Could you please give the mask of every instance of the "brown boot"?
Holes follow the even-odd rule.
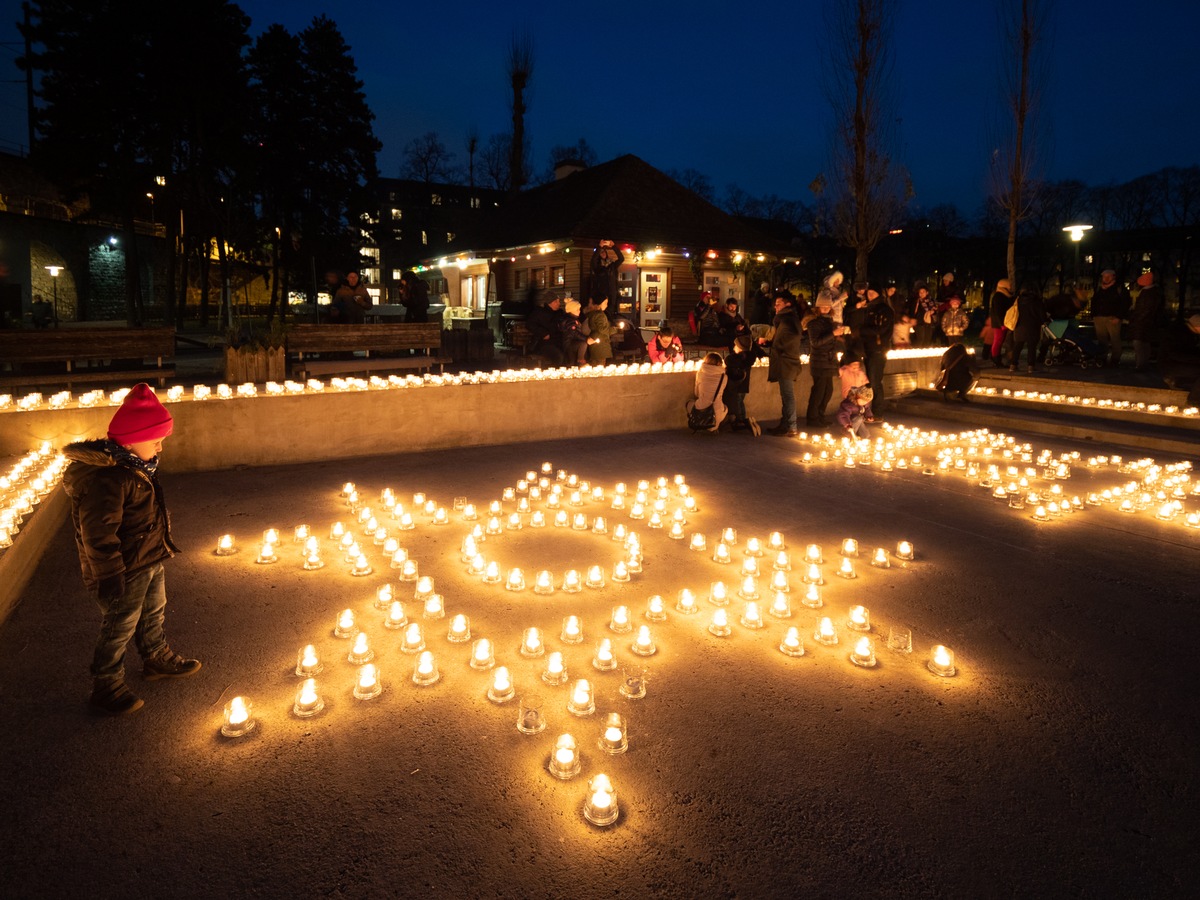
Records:
[[[149,681],[167,678],[178,678],[190,676],[201,669],[201,663],[195,659],[184,658],[166,648],[152,657],[143,660],[143,678]]]
[[[132,693],[123,680],[95,679],[93,691],[89,700],[89,704],[95,713],[117,716],[133,713],[144,705],[144,701]]]

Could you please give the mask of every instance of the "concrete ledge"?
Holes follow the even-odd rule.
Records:
[[[5,620],[20,598],[21,594],[49,545],[68,516],[69,503],[60,485],[45,497],[26,521],[14,539],[13,545],[0,553],[0,624]]]

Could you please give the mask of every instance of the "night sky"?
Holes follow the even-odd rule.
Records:
[[[412,137],[434,130],[465,163],[465,136],[472,127],[485,139],[509,125],[505,53],[514,28],[526,27],[535,41],[535,67],[527,117],[535,171],[546,169],[551,146],[587,139],[601,161],[629,152],[664,170],[693,168],[709,177],[720,197],[732,182],[749,192],[812,201],[807,185],[824,169],[830,113],[820,87],[820,66],[844,64],[849,51],[825,43],[819,3],[773,0],[737,7],[672,2],[630,6],[531,1],[513,7],[493,2],[399,4],[377,0],[333,4],[326,0],[244,0],[253,36],[276,21],[295,33],[327,10],[350,45],[384,147],[378,159],[382,175],[399,176],[403,147]],[[1195,115],[1200,75],[1195,43],[1200,33],[1200,4],[1179,0],[1130,4],[1107,0],[1060,0],[1053,15],[1053,51],[1045,100],[1046,176],[1094,183],[1121,182],[1166,166],[1191,166],[1200,156],[1200,118]],[[969,0],[907,0],[899,3],[894,60],[902,159],[909,168],[921,208],[952,201],[970,218],[987,192],[988,129],[996,122],[999,46],[992,3]],[[0,150],[25,142],[23,85],[0,83]],[[0,41],[15,41],[19,3],[0,0]],[[0,46],[0,65],[9,66],[18,48]]]

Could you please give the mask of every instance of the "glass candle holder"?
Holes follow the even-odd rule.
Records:
[[[644,570],[642,565],[643,557],[640,550],[636,551],[630,550],[627,559],[620,561],[614,566],[613,577],[614,582],[628,582],[630,573],[640,573]]]
[[[593,668],[599,671],[610,671],[616,668],[617,664],[613,652],[610,638],[603,638],[598,643],[593,657],[592,664]]]
[[[591,529],[594,534],[603,535],[608,533],[607,524],[605,518],[602,516],[597,516],[593,521]]]
[[[480,638],[473,643],[470,661],[470,668],[477,670],[491,670],[495,664],[494,652],[491,641],[486,638]]]
[[[767,546],[770,551],[777,552],[786,549],[786,544],[782,532],[774,531],[768,536]]]
[[[419,686],[428,686],[437,682],[441,676],[435,659],[431,651],[425,650],[420,653],[416,662],[412,678],[413,683]]]
[[[583,640],[583,629],[581,619],[576,615],[569,615],[563,619],[562,628],[560,634],[560,638],[564,643],[573,644],[580,644]]]
[[[781,551],[776,554],[773,564],[773,569],[784,572],[791,571],[790,556],[786,551]]]
[[[668,531],[668,537],[674,540],[680,540],[685,537],[683,523],[677,521],[672,523]]]
[[[462,518],[466,521],[478,521],[478,514],[475,504],[467,503],[462,508]]]
[[[760,596],[758,591],[757,580],[754,576],[746,576],[742,581],[741,585],[738,592],[739,597],[745,600],[757,600]]]
[[[647,608],[645,613],[645,617],[648,621],[655,622],[662,622],[667,620],[667,615],[663,598],[659,595],[652,595],[647,602]]]
[[[384,619],[384,627],[390,629],[399,629],[404,627],[408,622],[407,617],[402,602],[394,599],[389,606],[387,614]]]
[[[837,576],[846,579],[853,579],[857,577],[852,561],[848,556],[842,560],[837,570]]]
[[[741,568],[741,572],[742,576],[749,575],[757,576],[761,573],[757,557],[743,557]]]
[[[214,553],[218,556],[228,556],[236,554],[238,551],[231,534],[224,534],[219,537]]]
[[[847,625],[851,630],[863,632],[867,632],[871,630],[869,611],[866,607],[860,605],[856,605],[849,608],[848,620]]]
[[[761,611],[757,602],[753,601],[748,601],[745,606],[743,613],[739,620],[742,626],[751,629],[760,629],[764,627],[764,623]]]
[[[614,528],[612,532],[612,538],[614,541],[623,543],[627,538],[628,534],[628,530],[623,523],[618,523]]]
[[[452,643],[467,643],[471,638],[471,634],[469,617],[464,614],[456,614],[451,621],[447,634],[447,640]]]
[[[870,562],[871,566],[879,568],[890,568],[890,560],[885,549],[881,547],[875,549],[872,555]]]
[[[649,626],[643,625],[638,628],[637,634],[631,646],[631,650],[637,655],[645,657],[650,656],[656,653],[657,649],[653,638]]]
[[[360,631],[356,635],[352,646],[347,656],[347,660],[351,663],[357,665],[365,664],[374,658],[374,652],[369,645],[366,633]]]
[[[556,739],[555,748],[550,757],[548,768],[551,775],[562,780],[567,780],[578,775],[581,769],[581,764],[575,739],[569,734],[562,734]]]
[[[563,583],[562,590],[567,593],[579,593],[582,589],[582,578],[577,570],[571,569],[566,572]]]
[[[789,597],[786,593],[777,591],[775,593],[767,611],[770,616],[782,619],[792,617],[792,612]]]
[[[804,606],[811,608],[820,608],[822,605],[822,600],[820,588],[817,584],[809,584],[806,589],[803,597],[801,601]]]
[[[927,663],[927,667],[932,673],[941,677],[950,677],[956,674],[954,652],[949,648],[941,644],[933,646],[930,658]]]
[[[852,538],[847,538],[842,542],[841,553],[842,556],[848,558],[858,557],[858,541]]]
[[[402,653],[411,654],[419,653],[425,649],[422,626],[418,623],[410,623],[405,628],[403,640],[400,648]]]
[[[293,715],[299,718],[309,718],[321,712],[324,707],[323,699],[318,691],[315,678],[310,677],[305,679],[295,696],[293,707]]]
[[[797,627],[791,626],[787,630],[779,646],[779,650],[785,655],[791,657],[798,657],[803,656],[804,652],[803,642]]]
[[[851,662],[856,666],[869,668],[876,666],[876,661],[873,642],[869,637],[863,636],[856,643],[850,655]]]
[[[589,528],[586,515],[581,512],[575,514],[571,519],[571,526],[573,530],[580,531],[587,531]]]
[[[803,578],[804,583],[812,585],[822,585],[824,583],[820,568],[817,564],[809,564],[806,569]]]
[[[375,608],[381,610],[388,610],[394,600],[394,587],[390,584],[384,584],[377,589],[374,604]]]
[[[369,700],[378,697],[382,691],[382,683],[378,666],[372,663],[367,663],[359,669],[353,693],[354,698],[361,700]]]
[[[614,564],[611,576],[613,583],[627,583],[631,580],[630,571],[631,561],[619,561]]]
[[[719,564],[729,564],[731,560],[729,548],[724,542],[719,542],[716,546],[712,557],[713,561]]]
[[[690,539],[689,546],[692,551],[704,551],[706,548],[706,541],[705,536],[701,533],[693,533]]]
[[[419,569],[417,562],[412,559],[406,559],[402,564],[399,570],[399,580],[406,583],[418,581]]]
[[[504,666],[496,667],[491,684],[487,692],[487,697],[491,702],[501,704],[506,703],[515,698],[515,689],[508,668]]]
[[[758,558],[764,555],[762,543],[758,537],[751,537],[746,540],[746,545],[743,552],[746,556],[750,556]]]
[[[364,577],[373,574],[373,570],[367,557],[361,553],[354,558],[352,564],[350,574],[356,577]]]
[[[486,564],[482,577],[483,584],[499,584],[502,579],[498,562],[492,561]]]
[[[633,628],[628,607],[622,605],[613,608],[610,618],[609,629],[615,633],[620,634],[629,633]]]
[[[832,646],[838,644],[838,636],[834,625],[829,617],[822,617],[819,621],[814,633],[813,638],[816,642],[826,646]]]
[[[444,597],[440,594],[434,593],[425,598],[422,616],[427,620],[439,620],[445,618],[445,604]]]
[[[824,563],[820,545],[813,543],[807,544],[804,560],[806,564],[817,564],[819,565]]]
[[[264,565],[273,564],[277,562],[279,558],[275,551],[275,544],[270,542],[263,542],[260,547],[259,553],[255,561],[257,564]]]
[[[617,799],[610,780],[606,774],[599,773],[589,781],[588,795],[584,805],[583,813],[585,818],[589,823],[601,827],[608,827],[617,821],[619,814]]]
[[[565,510],[560,510],[555,513],[553,520],[553,525],[558,528],[567,528],[570,524],[570,518]]]
[[[296,671],[297,676],[308,678],[320,673],[323,669],[315,645],[309,644],[302,648],[298,653]]]
[[[408,560],[408,553],[406,549],[402,548],[398,548],[391,554],[390,568],[395,569],[402,569]]]
[[[889,628],[887,643],[888,649],[907,654],[912,652],[912,644],[911,629],[903,626],[893,626]]]
[[[595,711],[594,693],[590,682],[586,679],[580,679],[573,684],[567,704],[567,709],[572,715],[581,716],[591,716]]]
[[[588,568],[586,580],[586,586],[593,589],[604,588],[605,582],[603,571],[600,566],[594,565]]]
[[[356,620],[353,610],[349,609],[345,609],[339,615],[335,623],[335,627],[333,633],[335,637],[348,639],[352,637],[357,633]]]
[[[518,713],[516,726],[518,731],[523,734],[538,734],[545,730],[546,724],[542,711],[544,704],[544,698],[538,694],[521,695],[518,707]]]
[[[618,712],[612,712],[607,715],[604,728],[600,736],[598,744],[601,750],[610,755],[616,755],[626,752],[628,745],[627,723],[624,717]]]
[[[522,570],[517,567],[509,571],[505,583],[505,587],[507,591],[519,592],[525,590],[525,582]]]
[[[646,696],[647,670],[641,667],[635,667],[624,670],[621,684],[618,688],[620,695],[628,699],[641,699]]]
[[[895,555],[897,559],[908,561],[912,561],[915,557],[914,547],[912,543],[908,541],[899,541],[896,547]]]
[[[676,603],[676,610],[684,614],[690,615],[696,613],[698,609],[696,598],[690,590],[685,588],[680,591]]]
[[[710,585],[710,589],[708,597],[708,601],[712,604],[719,607],[728,605],[729,601],[728,591],[723,582],[715,582]]]
[[[475,576],[483,577],[487,569],[487,563],[484,557],[480,554],[476,554],[470,561],[467,568],[468,574]]]
[[[220,730],[222,735],[226,737],[240,737],[253,731],[256,725],[256,721],[253,717],[253,709],[251,701],[247,698],[242,696],[235,696],[224,706],[223,723]]]
[[[728,616],[726,608],[718,608],[713,613],[712,618],[708,627],[708,631],[712,634],[719,637],[726,637],[731,635],[732,631],[728,621]]]
[[[562,653],[558,651],[553,651],[548,654],[546,665],[541,677],[546,684],[559,685],[566,683],[568,675],[564,665]]]
[[[529,627],[523,633],[522,641],[519,651],[520,655],[525,658],[539,658],[545,653],[545,646],[538,628],[534,627]]]
[[[770,588],[773,592],[786,594],[790,592],[790,582],[785,571],[774,571],[771,577]]]

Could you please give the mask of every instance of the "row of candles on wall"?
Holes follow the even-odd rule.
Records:
[[[814,609],[822,606],[824,552],[819,544],[808,544],[796,566],[797,586],[791,584],[792,560],[782,533],[746,538],[740,546],[736,529],[724,528],[710,540],[698,531],[688,537],[689,548],[739,572],[733,585],[714,580],[703,597],[713,608],[706,632],[721,638],[733,635],[730,607],[736,602],[742,609],[735,621],[751,632],[767,627],[764,616],[784,622],[793,616],[792,602]],[[426,642],[430,625],[445,619],[445,639],[452,645],[470,645],[469,668],[492,673],[486,697],[496,704],[518,699],[511,668],[497,664],[496,647],[489,638],[473,635],[467,614],[450,614],[431,574],[421,574],[406,550],[395,581],[376,588],[374,603],[386,630],[400,633],[399,653],[413,658],[411,680],[418,688],[435,684],[442,678],[437,658]],[[509,529],[497,525],[506,515],[505,506],[532,499],[547,505],[554,497],[572,507],[592,502],[633,505],[669,500],[695,499],[683,478],[638,481],[636,489],[620,484],[608,492],[544,462],[541,473],[530,471],[498,500],[477,508],[465,498],[455,498],[453,519],[471,524],[458,553],[470,573],[479,574],[478,544]],[[648,600],[639,625],[628,605],[613,606],[606,628],[608,633],[595,643],[590,665],[597,672],[615,671],[623,635],[630,653],[643,659],[659,652],[653,626],[668,621],[668,602],[657,594]],[[596,713],[595,685],[590,678],[569,679],[563,650],[551,650],[543,630],[532,627],[524,630],[518,652],[522,659],[545,659],[539,679],[547,685],[569,685],[566,712],[581,717]],[[375,650],[354,609],[344,609],[336,618],[333,635],[351,642],[345,660],[359,669],[352,694],[361,701],[380,696],[384,684]],[[341,494],[357,521],[334,523],[329,532],[341,551],[358,536],[362,543],[379,547],[378,518],[349,482]],[[303,679],[293,699],[292,714],[303,719],[325,708],[315,677],[324,669],[315,645],[306,645],[297,656],[296,674]],[[788,624],[776,648],[787,657],[803,656],[807,634],[819,646],[837,646],[840,630],[831,616],[822,616],[811,630]],[[851,578],[854,561],[864,555],[870,564],[882,567],[915,558],[911,542],[901,541],[894,550],[861,551],[856,540],[847,538],[838,546],[838,573]],[[414,524],[434,525],[445,510],[419,492],[406,507],[386,488],[379,497],[379,508],[394,519],[407,515]],[[858,667],[876,665],[870,613],[864,606],[854,605],[843,626],[856,636],[848,659]],[[591,779],[583,815],[596,825],[612,824],[617,818],[616,798],[610,779],[600,773]],[[546,768],[557,778],[573,778],[581,771],[578,741],[570,733],[558,736]],[[569,571],[561,582],[544,569],[533,580],[536,593],[568,590],[572,583],[596,587],[604,584],[604,573],[595,565],[584,574]],[[627,719],[618,712],[606,713],[598,744],[607,753],[621,753],[628,747]],[[252,705],[240,696],[227,704],[222,733],[233,737],[254,728]],[[520,697],[516,726],[524,733],[539,733],[547,726],[539,698]],[[565,649],[585,644],[584,617],[565,615],[557,636]],[[646,671],[627,667],[618,692],[631,700],[645,696]],[[940,677],[956,674],[952,650],[939,646],[932,651],[927,666]],[[618,522],[610,531],[632,560],[642,561],[638,535]],[[484,579],[513,590],[525,589],[520,568],[501,578],[493,563],[483,565]],[[280,531],[266,530],[256,562],[279,558]],[[683,617],[701,610],[695,593],[685,588],[674,598],[673,609]],[[911,631],[893,627],[888,636],[889,648],[911,653]],[[309,549],[317,539],[309,526],[296,526],[291,539]],[[422,621],[410,621],[400,589],[410,590]],[[230,556],[238,551],[232,535],[219,539],[217,553]],[[585,520],[590,533],[609,534],[608,523]]]
[[[190,392],[191,399],[197,401],[276,396],[413,388],[422,387],[513,383],[692,372],[702,363],[698,360],[680,360],[672,362],[622,363],[604,366],[574,367],[539,369],[513,369],[447,374],[432,373],[384,376],[333,378],[327,384],[321,380],[266,382],[261,390],[255,383],[206,385],[194,385]],[[56,392],[47,398],[39,391],[17,398],[10,394],[0,394],[0,410],[64,409],[74,404],[82,408],[120,404],[129,388],[112,392],[94,390],[80,394],[76,399],[70,391]],[[906,350],[891,350],[887,356],[892,359],[929,358],[940,354],[939,348],[911,348]],[[181,402],[190,395],[183,386],[174,386],[165,393],[169,402]],[[766,360],[759,360],[755,365],[766,366]]]
[[[1058,405],[1065,404],[1111,410],[1192,418],[1200,416],[1200,408],[1193,406],[1181,407],[1177,405],[1153,403],[1057,393],[993,387],[976,387],[973,392],[987,396],[998,396],[1017,400]]]
[[[61,480],[68,461],[61,453],[55,451],[49,443],[43,443],[38,449],[30,451],[14,462],[0,478],[0,554],[12,546],[22,526],[46,496],[51,493]]]

